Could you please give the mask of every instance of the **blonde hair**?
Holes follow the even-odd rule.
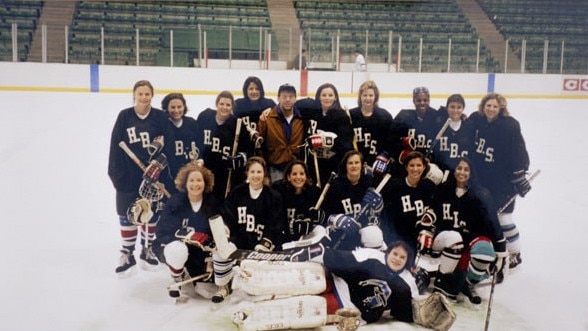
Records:
[[[493,99],[498,101],[499,106],[500,108],[498,116],[508,117],[510,115],[507,106],[507,101],[505,97],[500,94],[492,92],[483,97],[478,107],[478,110],[481,115],[485,115],[484,113],[484,109],[485,105],[488,101]]]
[[[362,107],[361,99],[361,95],[368,89],[373,89],[374,91],[375,98],[374,99],[374,108],[379,106],[378,105],[379,97],[380,93],[378,88],[376,84],[373,80],[368,80],[361,84],[359,88],[358,99],[357,97],[358,107]]]

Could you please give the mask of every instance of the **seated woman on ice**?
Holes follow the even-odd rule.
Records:
[[[437,330],[448,330],[455,320],[455,315],[446,298],[440,292],[427,297],[419,297],[415,281],[409,270],[412,264],[413,258],[408,245],[402,241],[393,242],[385,251],[371,248],[359,248],[353,251],[343,251],[325,247],[323,242],[306,247],[297,248],[283,252],[291,255],[291,261],[287,262],[245,260],[241,262],[236,284],[246,292],[255,295],[271,295],[271,300],[249,300],[240,304],[232,318],[243,330],[263,330],[266,325],[282,325],[277,329],[318,327],[333,321],[328,316],[336,313],[339,309],[345,308],[360,311],[361,324],[372,323],[380,320],[387,311],[395,320],[422,325]],[[272,279],[283,279],[301,283],[284,286],[270,281]],[[273,299],[280,294],[280,299]]]

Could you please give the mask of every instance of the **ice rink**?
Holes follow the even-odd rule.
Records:
[[[177,306],[165,290],[171,279],[165,267],[152,273],[141,269],[132,277],[120,280],[114,272],[119,256],[119,228],[114,203],[115,192],[107,175],[107,167],[110,133],[118,111],[132,105],[132,94],[35,92],[0,92],[2,103],[0,127],[0,160],[2,215],[0,250],[6,259],[1,274],[0,289],[1,297],[0,324],[2,330],[126,330],[238,330],[229,318],[239,295],[229,304],[213,311],[208,300],[196,299]],[[531,159],[531,170],[541,169],[542,173],[532,184],[534,189],[523,199],[518,199],[514,217],[521,232],[523,263],[517,272],[507,276],[504,283],[496,286],[490,330],[588,330],[588,267],[585,262],[588,223],[585,205],[588,201],[588,129],[588,101],[584,99],[509,99],[509,111],[521,124]],[[464,303],[456,305],[457,319],[452,330],[483,330],[489,287],[482,287],[483,303],[477,306]],[[214,96],[187,96],[190,117],[207,107],[214,107]],[[422,328],[398,322],[382,321],[376,324],[361,327],[360,330],[416,330]],[[395,115],[402,108],[411,107],[411,100],[382,99],[379,104]],[[466,114],[475,111],[478,101],[467,99]],[[445,102],[441,99],[432,99],[431,106],[438,107]],[[355,98],[342,99],[344,104],[354,107]],[[156,95],[152,104],[159,107],[162,95]],[[335,326],[327,326],[324,330],[334,330]]]

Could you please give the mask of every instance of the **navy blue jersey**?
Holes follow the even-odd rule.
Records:
[[[472,123],[468,119],[462,120],[460,126],[455,130],[450,126],[448,126],[443,135],[433,149],[432,158],[432,162],[438,165],[440,169],[453,171],[457,165],[461,157],[467,157],[469,152],[472,150],[474,134],[473,135],[474,129]]]
[[[173,179],[177,174],[179,169],[184,165],[190,161],[189,156],[193,149],[197,148],[196,143],[198,132],[197,124],[195,119],[191,117],[183,116],[181,125],[177,126],[172,123],[175,139],[172,143],[173,147],[173,154],[168,156],[168,158],[172,157],[174,158],[173,169],[171,169],[172,177]]]
[[[436,215],[435,234],[448,230],[453,230],[458,232],[462,235],[463,241],[466,246],[475,238],[479,236],[485,236],[491,239],[496,247],[496,243],[504,239],[502,231],[498,219],[494,203],[488,190],[479,186],[471,186],[461,197],[456,194],[456,189],[455,180],[451,179],[440,185],[435,195],[434,202],[431,207]]]
[[[329,191],[327,193],[322,206],[327,216],[335,214],[343,214],[356,218],[361,209],[361,203],[364,196],[369,187],[373,186],[373,177],[368,175],[362,175],[358,183],[354,185],[345,177],[340,176],[334,179],[331,184]]]
[[[257,123],[262,112],[264,110],[268,108],[272,108],[276,106],[276,103],[272,99],[264,98],[254,102],[249,99],[245,98],[240,98],[235,101],[235,109],[234,114],[238,117],[243,119],[243,123],[252,129],[257,131]]]
[[[362,261],[356,259],[352,252],[329,249],[326,249],[324,256],[324,265],[327,270],[340,277],[348,284],[351,302],[360,310],[362,318],[368,323],[377,322],[385,311],[389,310],[391,315],[398,320],[406,322],[412,322],[412,295],[411,288],[402,277],[377,259],[372,258]]]
[[[166,204],[164,211],[162,212],[156,227],[156,238],[153,247],[156,254],[161,254],[160,250],[164,246],[175,240],[179,240],[175,235],[177,230],[184,229],[193,229],[194,231],[203,233],[209,235],[209,241],[212,241],[212,234],[209,225],[208,218],[219,212],[218,205],[212,195],[205,195],[200,208],[197,212],[194,211],[186,193],[178,192],[172,196]],[[194,245],[187,244],[188,252],[188,259],[185,266],[190,276],[196,276],[206,272],[206,258],[211,256],[211,252],[205,251]]]
[[[253,199],[250,194],[249,184],[243,183],[230,192],[224,203],[222,210],[222,214],[226,224],[230,231],[230,241],[234,243],[239,249],[254,249],[263,237],[272,241],[277,248],[284,242],[284,234],[287,228],[285,212],[282,198],[278,192],[268,186],[264,186],[260,195],[257,199]]]
[[[151,157],[147,148],[156,137],[163,136],[164,140],[164,146],[162,152],[167,155],[173,155],[172,143],[175,139],[173,133],[172,125],[165,113],[161,109],[152,108],[146,117],[142,119],[137,115],[133,107],[131,107],[120,111],[114,125],[111,135],[108,166],[108,174],[117,192],[117,214],[126,216],[126,210],[129,204],[139,195],[138,191],[142,180],[143,172],[119,146],[119,142],[124,142],[146,167],[149,163]],[[169,171],[163,171],[159,180],[164,183],[166,187],[171,189],[173,181]],[[173,167],[173,158],[168,159],[170,167]]]
[[[227,160],[233,153],[233,148],[235,137],[237,119],[235,116],[231,116],[223,123],[219,125],[216,120],[216,110],[208,108],[200,113],[197,119],[198,135],[196,141],[200,154],[200,158],[204,160],[205,166],[212,171],[215,176],[215,184],[213,190],[214,195],[221,202],[224,198],[229,174],[229,170]],[[245,150],[248,140],[248,135],[244,125],[242,125],[240,131],[239,140],[237,148],[237,152]],[[231,182],[233,186],[241,182],[244,178],[244,173],[242,169],[231,172]]]
[[[171,197],[165,207],[164,211],[162,212],[156,228],[156,236],[158,241],[163,244],[167,244],[177,239],[175,236],[176,231],[181,229],[190,228],[197,232],[208,234],[212,238],[211,231],[209,225],[208,218],[219,213],[219,206],[213,195],[205,195],[200,210],[195,213],[193,209],[186,193],[182,192],[178,192]]]
[[[315,205],[322,191],[316,186],[312,185],[304,188],[301,192],[297,194],[293,186],[285,181],[279,181],[272,184],[272,186],[282,197],[288,224],[288,231],[286,231],[286,236],[285,241],[291,241],[298,240],[301,235],[305,235],[309,233],[300,233],[298,229],[293,227],[293,221],[299,219],[305,219],[309,209]],[[312,226],[307,229],[312,232]]]
[[[390,133],[393,117],[387,110],[381,108],[375,107],[371,116],[367,117],[362,114],[360,107],[350,109],[350,115],[354,134],[354,138],[357,150],[361,152],[366,163],[371,166],[375,160],[377,155],[385,151],[390,153],[386,147],[386,141]]]
[[[422,179],[416,187],[412,187],[407,184],[406,178],[392,178],[386,185],[382,191],[382,195],[389,215],[388,224],[384,224],[383,228],[386,238],[386,242],[402,239],[416,249],[416,240],[420,229],[417,225],[426,211],[432,203],[435,188],[435,184],[427,179]]]
[[[518,171],[526,171],[529,167],[529,157],[521,131],[519,122],[512,117],[500,116],[491,122],[488,122],[483,114],[476,112],[470,116],[474,129],[474,150],[469,154],[472,160],[478,176],[478,182],[491,191],[497,206],[501,206],[515,194],[515,190],[511,182],[514,173]]]
[[[402,109],[397,115],[394,120],[403,127],[403,132],[402,137],[409,136],[413,137],[417,143],[416,150],[426,153],[437,133],[440,128],[438,114],[434,108],[428,107],[425,112],[423,118],[418,117],[416,109]]]
[[[331,149],[319,149],[317,152],[318,164],[320,173],[321,185],[322,187],[328,179],[331,172],[335,171],[345,152],[354,149],[353,142],[353,131],[350,118],[343,109],[331,109],[323,116],[320,102],[314,99],[308,98],[297,100],[295,107],[299,110],[304,122],[305,131],[307,136],[317,134],[318,131],[331,132],[337,135],[334,145]],[[309,171],[315,182],[316,180],[315,170],[313,161],[308,161]]]

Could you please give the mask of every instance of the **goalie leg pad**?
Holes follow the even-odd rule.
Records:
[[[241,263],[233,284],[235,288],[240,288],[247,293],[251,295],[289,295],[320,294],[326,290],[326,280],[324,268],[320,263],[309,262],[270,261],[244,260]]]
[[[236,323],[241,331],[296,329],[314,328],[324,326],[327,321],[327,307],[325,298],[318,296],[305,295],[273,300],[267,300],[255,302],[242,302],[233,314],[233,322]]]
[[[456,319],[456,315],[451,305],[445,296],[439,292],[435,292],[426,298],[421,300],[412,299],[413,319],[415,323],[437,331],[448,331]]]
[[[179,270],[183,269],[185,264],[188,259],[188,249],[186,245],[182,241],[176,240],[167,244],[164,248],[163,255],[164,253],[165,260],[168,265],[174,269]]]

